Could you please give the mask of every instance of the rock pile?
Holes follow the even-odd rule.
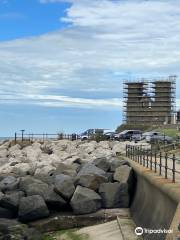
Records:
[[[94,142],[68,141],[62,140],[48,142],[41,144],[36,142],[29,146],[22,148],[19,145],[11,146],[9,141],[0,146],[0,218],[15,218],[24,223],[47,217],[54,211],[72,211],[76,214],[85,214],[95,212],[101,208],[128,208],[130,199],[129,189],[132,189],[133,181],[133,172],[127,161],[116,157],[117,149],[116,143],[104,142],[98,143]]]

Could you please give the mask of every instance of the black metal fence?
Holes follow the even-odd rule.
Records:
[[[166,179],[171,178],[173,183],[175,183],[175,182],[178,177],[180,181],[180,172],[176,168],[176,161],[178,160],[175,155],[174,153],[170,156],[166,153],[159,152],[153,151],[150,149],[145,149],[141,146],[126,145],[126,156],[132,160],[147,168],[148,168],[156,173],[159,173],[160,176],[164,176],[165,178]]]
[[[43,141],[43,142],[47,140],[61,140],[65,139],[70,140],[75,140],[79,138],[80,137],[76,134],[65,134],[61,133],[57,134],[53,134],[41,133],[43,134],[33,133],[25,134],[24,132],[20,133],[15,132],[14,139],[15,143],[19,141],[23,141],[22,142],[26,141],[33,142],[35,140]]]

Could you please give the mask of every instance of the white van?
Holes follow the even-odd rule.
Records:
[[[99,133],[104,135],[114,132],[113,130],[107,129],[89,129],[87,130],[80,135],[80,139],[82,140],[86,140],[90,139],[90,137],[94,135]]]

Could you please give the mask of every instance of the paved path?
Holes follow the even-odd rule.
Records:
[[[87,234],[88,236],[87,240],[138,240],[139,238],[134,234],[135,225],[132,219],[130,218],[118,218],[118,220],[116,220],[106,223],[89,227],[83,228],[77,231],[79,232],[76,233],[81,234]]]
[[[79,234],[87,234],[89,236],[88,240],[106,240],[104,239],[111,240],[123,240],[123,238],[118,225],[117,220],[106,223],[90,227],[83,228],[78,231]]]

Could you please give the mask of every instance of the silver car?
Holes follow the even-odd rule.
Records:
[[[148,142],[151,143],[155,143],[159,142],[164,143],[171,143],[173,142],[173,138],[159,132],[153,131],[151,132],[147,132],[143,134],[144,139]]]

